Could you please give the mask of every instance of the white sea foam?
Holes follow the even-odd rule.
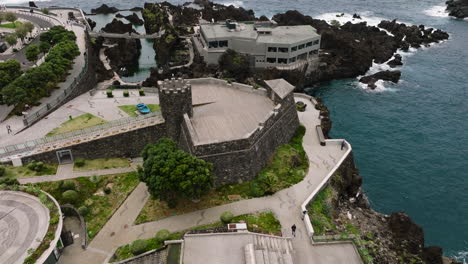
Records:
[[[231,1],[227,2],[222,2],[220,3],[226,6],[228,6],[232,5],[237,8],[242,7],[244,5],[243,1]]]
[[[459,252],[458,252],[456,256],[453,257],[455,257],[457,261],[462,261],[463,263],[464,264],[468,264],[468,251],[461,251]]]
[[[426,15],[434,17],[449,17],[448,12],[446,12],[446,6],[444,5],[437,5],[423,11]]]
[[[354,24],[363,22],[367,22],[368,25],[373,26],[377,26],[382,20],[386,20],[385,18],[377,17],[378,16],[373,16],[372,12],[367,11],[357,14],[360,15],[361,19],[355,19],[352,14],[344,13],[326,13],[322,14],[315,18],[327,21],[329,24],[333,19],[341,23],[339,24],[344,24],[348,22],[350,22]]]

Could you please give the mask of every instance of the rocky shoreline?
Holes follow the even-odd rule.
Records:
[[[446,3],[447,7],[446,9],[449,13],[449,15],[458,18],[463,19],[468,17],[468,0],[448,0]]]
[[[190,33],[188,28],[198,22],[200,13],[206,21],[232,19],[240,21],[269,19],[265,17],[257,18],[252,10],[216,4],[206,0],[195,0],[195,4],[199,5],[200,9],[191,8],[189,2],[181,6],[176,6],[166,2],[155,4],[145,3],[143,11],[144,25],[148,34],[165,30],[164,36],[154,44],[160,69],[152,69],[151,75],[142,85],[147,86],[157,86],[157,81],[173,77],[191,78],[206,77],[227,78],[249,84],[261,84],[263,79],[283,78],[296,86],[298,91],[322,82],[340,79],[361,77],[360,81],[367,84],[370,89],[375,89],[378,80],[397,82],[402,74],[399,70],[389,70],[365,76],[374,63],[387,64],[392,68],[396,68],[404,64],[400,53],[406,52],[411,48],[419,48],[448,39],[449,35],[443,31],[423,26],[410,26],[394,21],[382,21],[377,27],[368,25],[364,22],[353,24],[349,22],[342,25],[330,25],[325,21],[306,16],[297,11],[289,11],[275,15],[272,19],[280,25],[312,25],[322,37],[319,68],[307,74],[305,70],[281,71],[276,69],[260,70],[246,70],[241,74],[236,74],[237,69],[225,62],[220,66],[208,65],[196,54],[194,62],[191,66],[171,70],[168,66],[170,59],[181,46],[180,37]],[[407,214],[398,212],[388,215],[381,214],[371,209],[366,196],[361,187],[362,179],[351,154],[334,177],[331,185],[334,189],[333,218],[339,228],[344,229],[344,223],[350,222],[359,229],[360,233],[373,235],[362,239],[369,242],[366,246],[376,263],[425,263],[429,264],[458,263],[451,260],[443,260],[441,248],[436,246],[425,247],[423,229],[413,222]],[[316,107],[321,111],[324,135],[328,138],[332,125],[329,111],[318,98],[319,103]],[[118,68],[124,61],[113,62],[119,53],[107,52],[111,59],[111,66]],[[128,46],[119,43],[117,49],[125,53]],[[114,10],[108,7],[106,13]],[[165,10],[171,13],[170,18]],[[237,53],[231,56],[242,56]],[[355,19],[360,17],[357,13]]]

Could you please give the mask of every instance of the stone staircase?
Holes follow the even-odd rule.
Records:
[[[254,235],[254,243],[248,244],[244,247],[245,256],[246,264],[293,264],[292,256],[293,248],[292,243],[290,238],[286,238],[263,235]]]

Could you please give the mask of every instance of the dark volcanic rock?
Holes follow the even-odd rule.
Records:
[[[464,18],[468,17],[468,0],[450,0],[446,2],[447,6],[447,9],[446,9],[449,13],[449,15],[458,18]]]
[[[395,54],[394,57],[395,58],[387,63],[390,67],[395,68],[395,67],[403,65],[402,60],[402,58],[400,54]]]
[[[114,71],[118,72],[122,67],[131,68],[138,64],[138,60],[141,53],[141,43],[139,39],[118,39],[113,41],[116,45],[112,47],[106,49],[104,53],[110,59],[110,64]]]
[[[101,6],[95,9],[91,9],[91,13],[100,14],[104,14],[115,13],[119,11],[117,8],[113,7],[109,7],[108,5],[104,4],[101,5]]]
[[[109,33],[114,33],[123,34],[131,32],[134,33],[139,34],[133,29],[132,24],[126,24],[123,22],[119,20],[115,19],[113,19],[113,21],[105,26],[102,30],[103,31]]]
[[[144,10],[143,14],[145,29],[148,34],[153,34],[161,31],[166,28],[165,27],[170,25],[169,17],[167,13],[158,3],[145,3],[144,6]]]
[[[118,12],[115,16],[115,17],[120,18],[124,18],[125,16],[119,13]]]
[[[443,252],[443,251],[441,247],[435,246],[431,246],[423,249],[422,257],[426,264],[443,264],[443,258],[442,260]]]
[[[139,12],[143,10],[143,8],[141,7],[133,7],[135,8],[131,8],[130,11],[137,12]]]
[[[36,5],[34,1],[29,1],[29,7],[36,8],[38,8],[38,6]]]
[[[96,22],[89,18],[86,18],[87,21],[91,28],[92,31],[96,26],[97,25]]]
[[[205,7],[202,11],[203,19],[210,21],[214,20],[215,21],[223,21],[229,19],[240,21],[251,21],[256,20],[255,15],[253,10],[247,10],[241,7],[236,7],[232,5],[226,6],[219,4],[210,3],[209,5],[205,5]]]
[[[353,13],[353,18],[356,19],[361,19],[361,16],[355,13],[354,15]]]
[[[363,77],[358,81],[369,85],[367,86],[372,89],[375,89],[376,87],[375,83],[379,80],[390,81],[394,83],[398,82],[401,76],[401,72],[399,71],[382,71],[375,74]]]
[[[437,43],[441,41],[449,38],[449,34],[440,30],[435,30],[432,28],[426,28],[423,25],[417,26],[416,25],[408,26],[403,23],[397,23],[396,20],[390,21],[383,20],[379,23],[378,27],[385,29],[392,33],[400,44],[401,48],[405,48],[409,45],[412,47],[418,48],[422,45],[427,45],[433,43]],[[406,42],[408,44],[403,44]]]
[[[141,19],[140,18],[136,13],[132,13],[132,15],[125,16],[124,18],[128,20],[130,22],[135,25],[143,25],[144,23],[145,22]]]
[[[392,233],[393,237],[397,244],[401,245],[402,247],[405,246],[405,248],[409,253],[420,255],[422,251],[424,244],[424,234],[422,228],[413,222],[411,218],[407,214],[403,212],[396,212],[391,214],[388,225]]]

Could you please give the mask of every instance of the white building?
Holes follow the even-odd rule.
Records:
[[[217,64],[220,56],[228,49],[232,49],[242,54],[249,55],[251,64],[256,68],[276,67],[282,69],[295,69],[309,63],[318,61],[318,53],[320,46],[320,36],[313,27],[308,25],[294,26],[276,26],[270,22],[245,22],[241,23],[235,22],[227,21],[223,23],[217,23],[201,24],[197,36],[194,38],[197,49],[201,55],[208,64]]]

